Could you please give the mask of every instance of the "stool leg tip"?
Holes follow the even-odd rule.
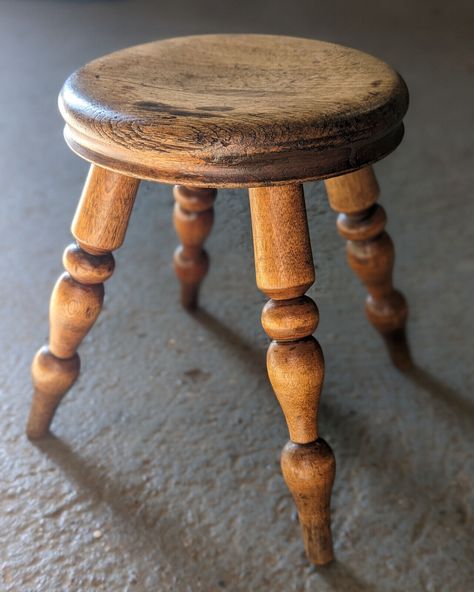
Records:
[[[46,437],[51,434],[48,427],[44,428],[46,429],[38,428],[35,426],[31,426],[27,425],[26,430],[26,435],[29,441],[35,441],[40,440]]]
[[[198,308],[199,287],[197,285],[182,283],[181,288],[181,304],[184,309],[189,312],[195,312]]]
[[[329,529],[324,529],[319,525],[313,530],[306,527],[303,531],[304,541],[306,554],[310,562],[316,566],[321,567],[330,564],[334,559],[333,547],[331,533]]]
[[[64,359],[54,356],[48,347],[44,346],[37,353],[33,360],[32,367],[32,372],[34,391],[26,428],[26,433],[29,439],[34,440],[42,438],[48,434],[50,425],[53,420],[56,410],[64,396],[77,379],[80,369],[80,360],[77,353],[70,358]]]
[[[334,559],[330,517],[330,498],[335,475],[335,460],[332,450],[324,440],[319,439],[312,443],[304,445],[288,442],[282,450],[281,463],[284,478],[294,498],[297,507],[300,525],[301,526],[306,554],[310,562],[317,566],[327,565]]]
[[[35,392],[31,409],[26,426],[26,435],[29,440],[38,440],[43,438],[49,434],[49,428],[53,418],[56,409],[56,405],[49,409],[41,402],[42,394],[38,392]]]
[[[396,368],[402,372],[406,372],[413,368],[414,364],[407,338],[405,328],[402,328],[383,335],[383,337],[385,342],[391,359]]]

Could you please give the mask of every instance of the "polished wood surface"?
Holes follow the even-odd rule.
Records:
[[[326,187],[331,207],[340,213],[337,220],[337,225],[340,235],[347,239],[347,257],[350,266],[367,288],[369,293],[366,300],[366,313],[369,320],[380,333],[384,339],[393,362],[400,369],[407,369],[412,365],[411,357],[406,337],[405,328],[408,315],[408,308],[404,295],[393,287],[392,277],[395,255],[393,242],[385,230],[386,216],[384,209],[376,203],[379,193],[379,187],[372,168],[368,167],[354,173],[325,181]]]
[[[57,281],[52,293],[50,304],[50,331],[49,346],[41,348],[33,360],[32,373],[35,390],[27,426],[27,434],[32,439],[44,436],[48,430],[60,401],[75,381],[79,373],[80,362],[76,350],[97,319],[102,306],[104,294],[104,282],[112,275],[114,268],[114,257],[108,250],[118,248],[122,243],[138,185],[137,179],[128,179],[93,165],[87,179],[75,216],[72,229],[78,243],[67,247],[63,256],[63,263],[66,270]]]
[[[324,358],[319,344],[312,335],[317,326],[319,317],[316,305],[305,293],[315,280],[313,259],[309,237],[302,185],[292,185],[287,187],[253,188],[249,190],[257,285],[271,299],[265,306],[262,313],[262,324],[271,340],[267,355],[267,366],[269,378],[286,419],[291,440],[284,449],[282,455],[282,470],[287,484],[295,499],[308,557],[312,562],[319,565],[328,563],[333,557],[330,523],[330,497],[335,471],[335,462],[331,449],[318,435],[318,409],[324,374]]]
[[[182,244],[176,250],[174,256],[174,268],[181,285],[181,302],[184,308],[191,311],[195,310],[198,305],[198,294],[201,283],[207,273],[209,265],[209,257],[203,245],[212,228],[214,217],[214,211],[213,206],[217,192],[213,189],[207,189],[193,188],[176,185],[173,191],[175,202],[173,217],[174,227]]]
[[[203,187],[257,186],[320,178],[359,168],[384,156],[397,146],[403,134],[402,119],[407,107],[408,96],[405,84],[397,73],[383,62],[365,53],[338,45],[309,39],[266,35],[205,35],[162,40],[118,51],[93,61],[74,73],[64,85],[59,101],[61,112],[66,122],[65,137],[71,148],[84,158],[129,176]]]

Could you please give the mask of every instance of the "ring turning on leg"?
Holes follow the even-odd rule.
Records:
[[[138,181],[92,165],[72,226],[72,232],[78,242],[66,248],[62,259],[66,272],[61,275],[53,290],[50,303],[50,332],[49,347],[42,347],[33,359],[32,374],[35,389],[27,425],[27,435],[31,438],[39,438],[47,433],[55,412],[62,398],[76,380],[79,373],[80,363],[77,348],[96,320],[101,310],[104,294],[103,282],[112,275],[114,268],[114,258],[110,251],[117,249],[122,244],[138,186]]]
[[[302,187],[298,185],[249,189],[257,282],[258,288],[271,298],[262,311],[262,325],[272,341],[267,353],[267,367],[270,380],[287,422],[290,438],[282,453],[281,462],[283,475],[296,503],[306,551],[311,562],[320,565],[328,563],[333,557],[330,523],[330,498],[335,472],[335,460],[329,445],[319,437],[317,420],[319,401],[324,375],[324,361],[320,345],[312,335],[317,326],[319,317],[316,305],[305,293],[315,279]]]
[[[372,325],[377,329],[384,339],[393,362],[400,369],[408,368],[411,364],[411,358],[406,336],[405,327],[408,315],[408,308],[404,295],[393,287],[392,277],[395,255],[393,243],[389,235],[385,232],[386,216],[384,209],[376,203],[379,193],[378,183],[371,167],[367,167],[358,171],[325,181],[328,196],[331,207],[339,213],[337,221],[338,232],[347,240],[347,256],[349,265],[365,285],[369,293],[366,300],[366,314]]]

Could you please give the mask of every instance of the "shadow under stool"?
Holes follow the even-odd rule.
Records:
[[[65,124],[65,139],[72,150],[92,164],[71,227],[76,242],[65,249],[63,260],[65,271],[55,285],[50,302],[50,344],[40,349],[33,360],[32,371],[35,390],[26,431],[30,439],[45,436],[61,399],[77,379],[80,366],[77,348],[98,317],[104,297],[104,283],[114,271],[113,251],[122,245],[140,179],[174,184],[174,223],[181,242],[173,261],[180,282],[183,306],[191,310],[197,308],[199,287],[210,264],[203,244],[213,224],[213,205],[218,188],[249,187],[257,286],[269,299],[262,312],[262,324],[271,341],[267,356],[268,375],[287,422],[290,439],[283,449],[281,460],[283,475],[296,503],[308,559],[316,564],[327,564],[333,557],[330,523],[330,498],[336,465],[330,446],[319,436],[317,416],[325,366],[320,346],[312,335],[318,325],[318,306],[305,294],[315,279],[302,183],[324,178],[331,207],[338,212],[337,229],[346,240],[349,265],[367,287],[366,314],[385,340],[394,363],[402,369],[411,363],[405,336],[407,302],[391,283],[395,249],[385,229],[386,214],[377,201],[379,190],[371,165],[392,151],[401,142],[408,95],[404,82],[393,69],[370,55],[338,45],[300,38],[259,35],[210,35],[169,39],[128,48],[97,59],[72,74],[61,91],[59,105]]]

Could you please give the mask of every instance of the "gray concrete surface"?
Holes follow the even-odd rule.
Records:
[[[470,22],[469,2],[343,2],[339,0],[312,2],[200,2],[0,0],[0,254],[1,341],[0,392],[0,590],[6,592],[52,591],[299,592],[420,591],[467,592],[474,589],[473,561],[473,299],[471,102],[472,62],[468,50]],[[277,456],[288,434],[267,380],[263,361],[267,341],[258,321],[263,300],[254,283],[248,204],[242,191],[222,191],[218,202],[215,228],[208,244],[213,264],[202,295],[203,309],[195,318],[180,312],[171,264],[175,240],[170,221],[172,201],[168,187],[142,184],[125,246],[117,253],[117,272],[108,283],[104,313],[82,347],[83,375],[63,404],[54,425],[54,437],[35,447],[22,434],[30,398],[29,363],[34,352],[47,336],[47,305],[52,284],[61,270],[61,252],[70,239],[69,225],[87,168],[63,143],[55,96],[67,74],[91,58],[126,45],[167,36],[214,31],[277,32],[341,42],[376,54],[401,70],[412,92],[406,138],[397,152],[376,167],[398,252],[396,282],[411,304],[410,337],[418,368],[411,377],[392,369],[378,339],[363,317],[364,291],[345,265],[343,249],[319,184],[307,184],[307,202],[318,276],[312,295],[318,302],[322,320],[317,333],[326,355],[327,371],[321,415],[322,434],[335,449],[338,465],[333,507],[336,563],[318,571],[305,563],[293,504],[280,475]]]

